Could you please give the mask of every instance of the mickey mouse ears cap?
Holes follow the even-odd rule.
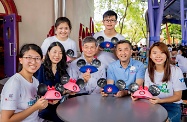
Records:
[[[69,79],[71,80],[67,83],[63,85],[64,88],[74,92],[79,92],[80,90],[79,86],[75,83],[76,81],[77,80]]]

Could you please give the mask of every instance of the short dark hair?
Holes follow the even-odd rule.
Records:
[[[131,49],[132,49],[132,45],[130,41],[128,40],[121,40],[117,42],[116,47],[120,44],[126,43],[129,44],[130,48]]]
[[[115,17],[117,21],[118,16],[117,15],[114,11],[110,10],[106,11],[103,15],[103,21],[105,17],[111,16],[115,16]]]
[[[90,36],[88,36],[84,38],[82,42],[82,46],[86,43],[95,43],[96,47],[97,45],[97,41],[94,37]]]
[[[66,17],[60,17],[56,20],[55,25],[56,29],[61,23],[67,23],[71,31],[72,27],[70,20]]]

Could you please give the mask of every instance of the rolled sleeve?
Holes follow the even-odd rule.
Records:
[[[145,69],[143,64],[141,65],[139,66],[141,67],[138,67],[136,75],[136,79],[144,79],[145,75]]]

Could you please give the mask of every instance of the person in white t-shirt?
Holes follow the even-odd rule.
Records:
[[[64,47],[66,52],[68,49],[72,49],[74,51],[74,55],[72,59],[70,60],[75,60],[73,59],[77,58],[77,45],[75,41],[69,38],[69,35],[71,31],[72,27],[71,23],[69,19],[65,17],[59,17],[56,21],[55,23],[56,35],[51,37],[46,38],[42,44],[41,48],[44,56],[46,55],[47,50],[51,43],[56,42],[60,42]]]
[[[106,11],[103,15],[103,22],[102,20],[104,27],[105,25],[105,30],[95,33],[93,37],[96,39],[100,36],[101,36],[105,39],[103,40],[106,41],[111,42],[111,39],[114,37],[118,38],[118,40],[123,40],[126,38],[120,34],[116,32],[115,27],[115,26],[117,23],[117,15],[114,11],[110,10]],[[103,49],[99,48],[98,53],[98,58],[100,58],[101,62],[105,63],[106,66],[108,66],[108,64],[112,62],[117,60],[117,58],[115,54],[114,53],[114,49],[108,50]]]
[[[39,110],[46,108],[48,105],[48,101],[43,97],[42,97],[38,99],[37,94],[37,88],[39,84],[39,82],[33,75],[39,68],[41,64],[43,55],[41,50],[40,47],[34,44],[25,44],[21,49],[19,54],[20,70],[20,71],[11,77],[10,78],[5,84],[2,91],[1,96],[1,107],[2,109],[1,114],[1,118],[2,122],[21,122],[19,121],[26,122],[40,122],[43,120],[38,117],[38,115]]]
[[[186,49],[183,47],[179,49],[179,53],[176,57],[176,60],[175,61],[179,67],[182,71],[183,73],[187,73],[187,64],[186,66],[187,60],[187,49]]]
[[[145,74],[145,83],[144,85],[148,87],[153,84],[158,86],[160,90],[160,94],[157,96],[155,96],[149,100],[151,103],[156,104],[158,104],[157,103],[161,105],[167,110],[168,114],[168,120],[166,121],[176,122],[180,122],[181,114],[181,110],[180,105],[182,102],[181,98],[182,94],[182,90],[186,90],[186,86],[184,80],[183,74],[180,68],[174,65],[170,64],[170,54],[168,49],[166,45],[162,42],[155,42],[151,47],[149,51],[149,56],[148,67]]]

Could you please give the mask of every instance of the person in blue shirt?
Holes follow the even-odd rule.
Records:
[[[67,69],[66,58],[65,50],[63,46],[60,42],[53,42],[49,47],[45,56],[44,62],[43,63],[40,68],[36,73],[35,76],[39,81],[39,83],[42,83],[50,86],[51,87],[56,85],[56,83],[61,83],[60,79],[63,75],[68,74],[66,70]],[[39,113],[39,117],[43,118],[43,119],[52,121],[57,122],[64,122],[57,116],[56,111],[56,109],[60,102],[58,101],[60,100],[54,100],[53,102],[49,102],[49,106],[40,112]]]
[[[143,85],[144,80],[145,72],[144,64],[141,62],[132,58],[131,59],[132,52],[133,52],[131,43],[127,40],[122,40],[118,42],[117,41],[116,48],[116,55],[118,58],[118,60],[109,64],[107,71],[107,84],[114,84],[117,80],[121,80],[125,81],[126,85],[126,89],[128,88],[131,83],[135,82],[139,85]],[[113,95],[117,97],[122,97],[127,95],[129,94],[127,90],[121,90],[123,91],[118,91],[116,95]],[[108,96],[108,95],[102,92],[101,91],[101,95],[104,96]]]

